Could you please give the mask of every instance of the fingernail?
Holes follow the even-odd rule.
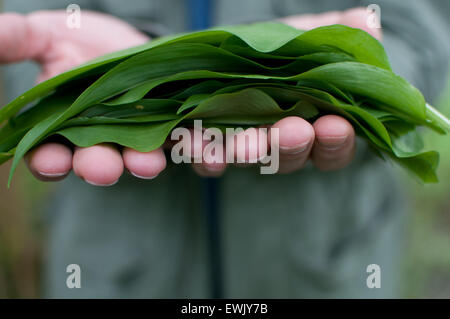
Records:
[[[279,145],[279,148],[283,153],[293,155],[301,153],[307,150],[309,146],[310,143],[308,142],[304,143],[303,143],[288,147]]]
[[[319,137],[317,140],[318,144],[322,147],[326,149],[333,150],[337,149],[343,146],[346,142],[348,138],[348,136],[335,136],[331,137]]]
[[[41,176],[49,178],[55,178],[62,177],[68,174],[68,172],[62,173],[46,173],[38,171],[37,173]]]
[[[113,186],[118,183],[119,180],[117,180],[114,182],[110,184],[101,184],[90,181],[86,179],[84,179],[85,182],[91,185],[99,187],[108,187]]]
[[[131,172],[132,175],[137,178],[145,180],[150,180],[155,179],[158,175],[147,177],[149,176],[141,176],[133,172]]]

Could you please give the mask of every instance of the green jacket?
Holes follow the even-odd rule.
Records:
[[[322,173],[310,166],[299,172],[285,176],[263,176],[255,169],[230,168],[220,182],[219,194],[224,285],[224,297],[268,298],[335,297],[399,297],[401,274],[399,265],[404,247],[404,223],[407,210],[391,166],[373,157],[359,140],[356,158],[348,168],[334,173]],[[211,269],[208,256],[207,227],[204,215],[204,196],[201,179],[186,166],[170,166],[154,181],[142,181],[125,175],[116,186],[109,188],[94,188],[73,177],[61,183],[48,210],[49,235],[45,273],[45,295],[49,297],[172,297],[207,298],[211,296],[209,277]],[[448,56],[444,29],[449,27],[445,15],[450,12],[450,2],[425,0],[403,1],[379,0],[384,28],[384,42],[395,70],[416,85],[430,101],[437,95],[444,81]],[[288,15],[346,9],[372,3],[368,1],[346,0],[341,1],[325,0],[306,1],[294,0],[215,0],[213,24],[232,24],[274,19]],[[187,25],[185,0],[134,0],[128,3],[117,0],[76,1],[82,8],[106,11],[141,27],[151,22],[156,29],[167,33],[184,31]],[[7,90],[13,98],[32,85],[32,72],[37,73],[36,67],[26,64],[5,67]],[[6,10],[26,12],[38,9],[63,9],[67,1],[47,1],[6,0]],[[82,269],[82,289],[68,289],[66,285],[66,266],[75,263]],[[381,265],[382,283],[380,289],[368,289],[366,267],[371,264]]]

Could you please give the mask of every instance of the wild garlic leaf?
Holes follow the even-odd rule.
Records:
[[[340,25],[327,26],[307,31],[298,30],[277,22],[269,22],[246,25],[230,26],[160,38],[143,45],[114,53],[94,60],[40,84],[22,95],[0,110],[0,164],[13,157],[9,183],[20,160],[27,152],[53,135],[61,135],[80,147],[109,142],[143,151],[149,151],[161,146],[176,126],[190,126],[195,119],[205,120],[205,126],[230,127],[248,127],[273,123],[286,116],[298,116],[312,122],[324,114],[334,114],[342,116],[351,122],[357,134],[366,140],[377,156],[391,159],[424,182],[437,182],[436,169],[439,157],[438,152],[424,151],[418,126],[426,126],[440,133],[450,132],[450,121],[425,102],[421,93],[404,79],[392,72],[387,56],[381,43],[364,31]]]

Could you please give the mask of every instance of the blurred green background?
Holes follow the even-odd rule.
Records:
[[[436,185],[421,186],[407,176],[399,173],[409,197],[411,212],[407,257],[404,262],[404,298],[450,298],[450,146],[450,136],[439,136],[431,132],[426,132],[426,148],[439,150],[441,154],[441,161],[439,172],[441,182]],[[12,189],[7,189],[4,183],[0,182],[0,298],[28,298],[39,297],[41,266],[46,233],[44,215],[40,211],[46,204],[46,198],[54,186],[38,182],[33,179],[22,163]],[[450,117],[450,82],[437,105],[446,115]],[[0,181],[6,181],[9,166],[0,167]]]
[[[406,270],[405,297],[432,298],[450,298],[450,135],[441,136],[431,133],[426,133],[426,148],[439,150],[441,156],[438,174],[440,179],[440,184],[423,186],[413,183],[404,177],[404,185],[408,192],[412,209],[412,216],[410,226],[410,236],[408,256],[406,263]],[[448,117],[450,116],[450,82],[436,106]]]

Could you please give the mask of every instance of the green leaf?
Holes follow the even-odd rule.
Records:
[[[425,101],[423,95],[414,87],[408,82],[399,76],[389,71],[365,64],[352,62],[343,62],[324,65],[302,74],[296,77],[300,82],[304,79],[331,84],[344,91],[380,102],[390,107],[390,112],[395,111],[403,115],[420,124],[426,124],[426,114]]]
[[[336,48],[353,56],[354,56],[357,61],[384,69],[391,70],[390,64],[386,53],[381,43],[370,35],[362,30],[340,25],[331,25],[317,28],[304,33],[299,39],[302,41],[312,45]],[[297,43],[298,39],[292,42],[291,45],[301,45],[301,43]]]
[[[54,134],[62,135],[78,146],[89,146],[104,142],[115,143],[142,151],[152,150],[162,145],[172,129],[181,125],[190,125],[194,119],[203,119],[207,125],[234,127],[270,124],[286,116],[298,116],[313,122],[317,117],[327,114],[337,114],[349,120],[359,136],[363,137],[378,156],[391,158],[424,182],[436,182],[437,152],[424,152],[418,125],[423,125],[442,133],[450,131],[449,120],[426,103],[421,93],[409,83],[392,72],[386,53],[379,42],[364,31],[339,25],[323,27],[308,31],[301,31],[280,23],[269,22],[246,25],[218,27],[214,29],[165,37],[140,46],[101,57],[38,85],[22,95],[0,110],[0,124],[4,123],[0,130],[0,163],[14,156],[9,179],[9,184],[19,161],[29,150]]]
[[[14,151],[9,151],[11,152],[0,152],[0,165],[6,162],[11,159],[14,155]]]
[[[429,151],[431,152],[422,153],[415,156],[402,158],[397,157],[394,155],[390,155],[394,162],[399,164],[407,170],[410,174],[413,177],[424,183],[436,183],[439,181],[436,172],[439,162],[439,153],[433,151]]]
[[[93,125],[81,127],[73,127],[67,128],[56,133],[65,137],[76,145],[83,147],[87,147],[106,142],[113,143],[132,148],[141,152],[147,152],[155,149],[161,146],[170,132],[177,124],[178,120],[163,123],[147,124]]]

